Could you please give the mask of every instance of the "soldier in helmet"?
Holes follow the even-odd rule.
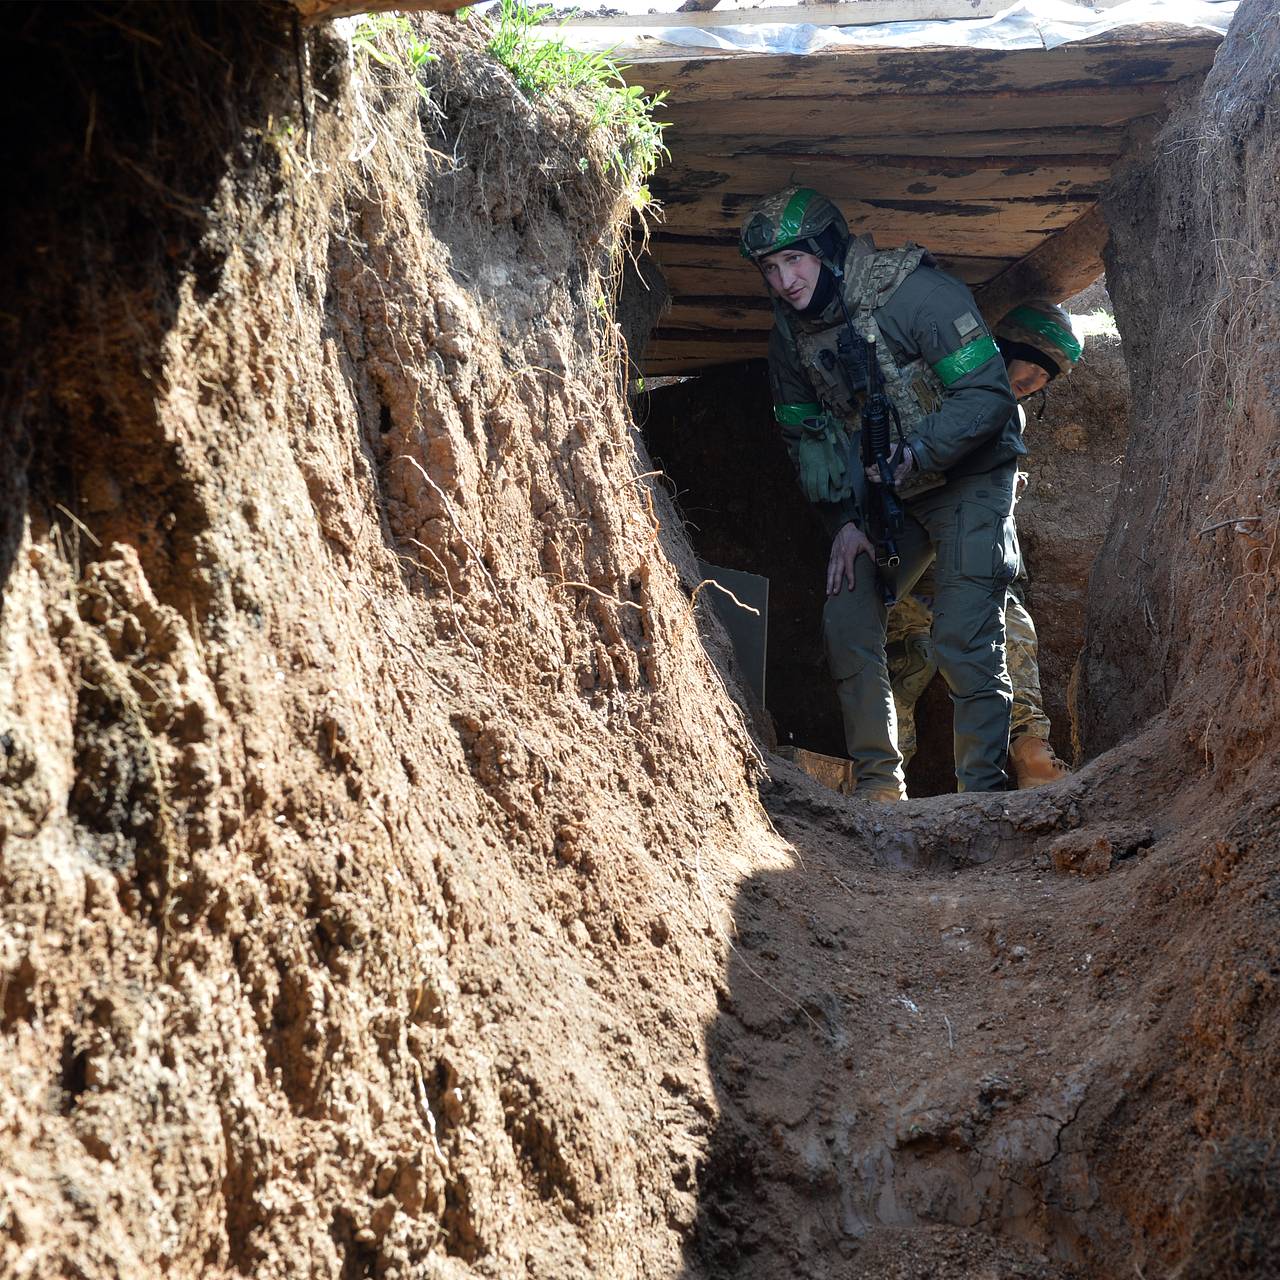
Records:
[[[1018,582],[1013,583],[1006,600],[1006,658],[1013,690],[1009,760],[1020,790],[1059,780],[1071,771],[1057,756],[1049,742],[1051,724],[1043,708],[1038,665],[1038,643],[1034,623],[1024,604]],[[1036,299],[1014,308],[997,323],[994,333],[1015,395],[1020,401],[1044,389],[1054,378],[1068,374],[1080,358],[1083,346],[1075,334],[1068,313],[1051,301]],[[937,670],[930,641],[932,582],[927,572],[910,593],[890,610],[887,633],[887,655],[898,725],[898,744],[906,766],[916,749],[915,705]]]
[[[965,285],[936,269],[926,251],[914,246],[882,252],[866,237],[851,238],[840,210],[812,188],[790,188],[761,202],[742,227],[741,252],[758,266],[775,302],[769,356],[774,412],[803,489],[831,533],[823,632],[856,779],[855,794],[880,802],[904,799],[905,790],[884,647],[886,598],[907,593],[931,561],[935,562],[932,649],[953,696],[956,775],[961,791],[1003,789],[1012,697],[1004,649],[1004,603],[1020,562],[1012,517],[1017,458],[1025,452],[1016,405],[997,346]],[[862,408],[871,386],[883,386],[900,427],[888,471],[904,507],[897,566],[877,573],[874,484],[882,479],[858,465],[856,449]]]

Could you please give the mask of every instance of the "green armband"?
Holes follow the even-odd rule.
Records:
[[[823,412],[822,408],[816,401],[807,403],[786,403],[774,405],[774,412],[775,420],[781,425],[801,426],[805,419],[818,416]]]
[[[962,377],[985,364],[1000,354],[993,337],[987,336],[968,343],[931,366],[944,386],[949,387]]]

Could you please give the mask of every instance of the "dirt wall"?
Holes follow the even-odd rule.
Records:
[[[603,275],[620,210],[605,151],[571,106],[531,108],[483,55],[475,28],[432,19],[422,90],[269,7],[128,5],[18,10],[12,92],[44,126],[4,136],[20,207],[7,203],[0,283],[26,310],[5,314],[0,500],[0,1270],[4,1275],[338,1277],[893,1277],[1268,1276],[1277,1250],[1277,789],[1267,756],[1234,773],[1170,716],[1041,792],[923,800],[892,813],[833,795],[775,759],[764,782],[707,607],[688,605],[698,574],[678,517],[633,442]],[[1261,211],[1256,144],[1273,130],[1274,15],[1247,3],[1200,108],[1254,121],[1226,157]],[[1268,390],[1272,320],[1257,329],[1240,385]],[[1154,296],[1170,262],[1134,255],[1128,297]],[[1157,193],[1172,146],[1146,157],[1133,190]],[[1210,279],[1211,241],[1187,245],[1187,280]],[[1123,635],[1116,584],[1101,596],[1097,623]],[[1188,684],[1187,722],[1230,686]],[[1245,722],[1263,734],[1270,704],[1260,683]],[[1243,667],[1266,632],[1241,630],[1234,654]],[[1184,656],[1212,643],[1194,630],[1170,634]],[[1263,466],[1264,448],[1245,431],[1231,447]],[[1150,226],[1158,201],[1131,205],[1136,227]],[[1213,123],[1185,115],[1187,146]]]
[[[422,20],[435,54],[419,93],[371,60],[352,68],[347,45],[268,6],[37,6],[10,14],[23,55],[8,90],[39,126],[5,139],[29,212],[7,222],[4,293],[29,304],[4,391],[0,668],[0,1127],[0,1271],[7,1276],[632,1276],[670,1273],[696,1208],[693,1172],[711,1094],[700,1031],[723,985],[723,906],[734,870],[783,856],[754,799],[755,750],[704,648],[671,554],[688,559],[633,451],[612,327],[597,304],[621,212],[605,140],[576,108],[529,108],[468,25]]]
[[[1115,179],[1105,205],[1111,232],[1106,271],[1133,383],[1133,433],[1120,482],[1117,513],[1091,583],[1091,613],[1079,701],[1082,739],[1091,754],[1112,745],[1152,715],[1170,711],[1211,767],[1227,777],[1273,746],[1277,721],[1275,575],[1280,465],[1277,461],[1278,365],[1276,334],[1280,313],[1275,281],[1280,248],[1280,225],[1274,179],[1280,147],[1276,70],[1280,20],[1271,5],[1246,1],[1208,80]]]

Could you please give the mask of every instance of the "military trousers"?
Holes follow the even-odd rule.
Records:
[[[890,608],[887,625],[886,651],[897,724],[897,742],[904,769],[909,766],[917,747],[915,706],[938,671],[931,642],[933,584],[931,572],[927,570],[915,589]],[[1021,597],[1019,581],[1010,586],[1005,605],[1006,662],[1012,686],[1013,700],[1010,725],[1010,741],[1022,735],[1049,740],[1052,726],[1044,710],[1038,663],[1038,642],[1035,625]]]
[[[1015,465],[1011,462],[984,474],[957,478],[909,503],[898,547],[901,562],[888,581],[893,594],[905,597],[931,563],[934,569],[932,653],[951,692],[957,786],[960,791],[991,791],[1005,787],[1012,693],[1005,652],[1005,601],[1020,564],[1013,516]],[[905,797],[902,759],[897,746],[897,724],[885,653],[886,609],[879,577],[866,557],[858,557],[855,587],[826,598],[823,623],[827,662],[836,685],[844,723],[846,747],[854,766],[855,794]]]

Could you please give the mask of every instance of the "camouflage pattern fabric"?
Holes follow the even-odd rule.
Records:
[[[793,186],[761,199],[748,217],[741,230],[739,244],[741,255],[756,262],[771,253],[793,245],[801,244],[817,236],[829,226],[836,226],[842,240],[848,237],[848,227],[842,213],[828,198],[810,188]]]
[[[1011,738],[1026,735],[1048,740],[1051,726],[1043,707],[1038,662],[1038,643],[1034,622],[1022,601],[1020,591],[1013,587],[1006,600],[1006,659],[1013,688],[1014,700],[1011,716]]]

